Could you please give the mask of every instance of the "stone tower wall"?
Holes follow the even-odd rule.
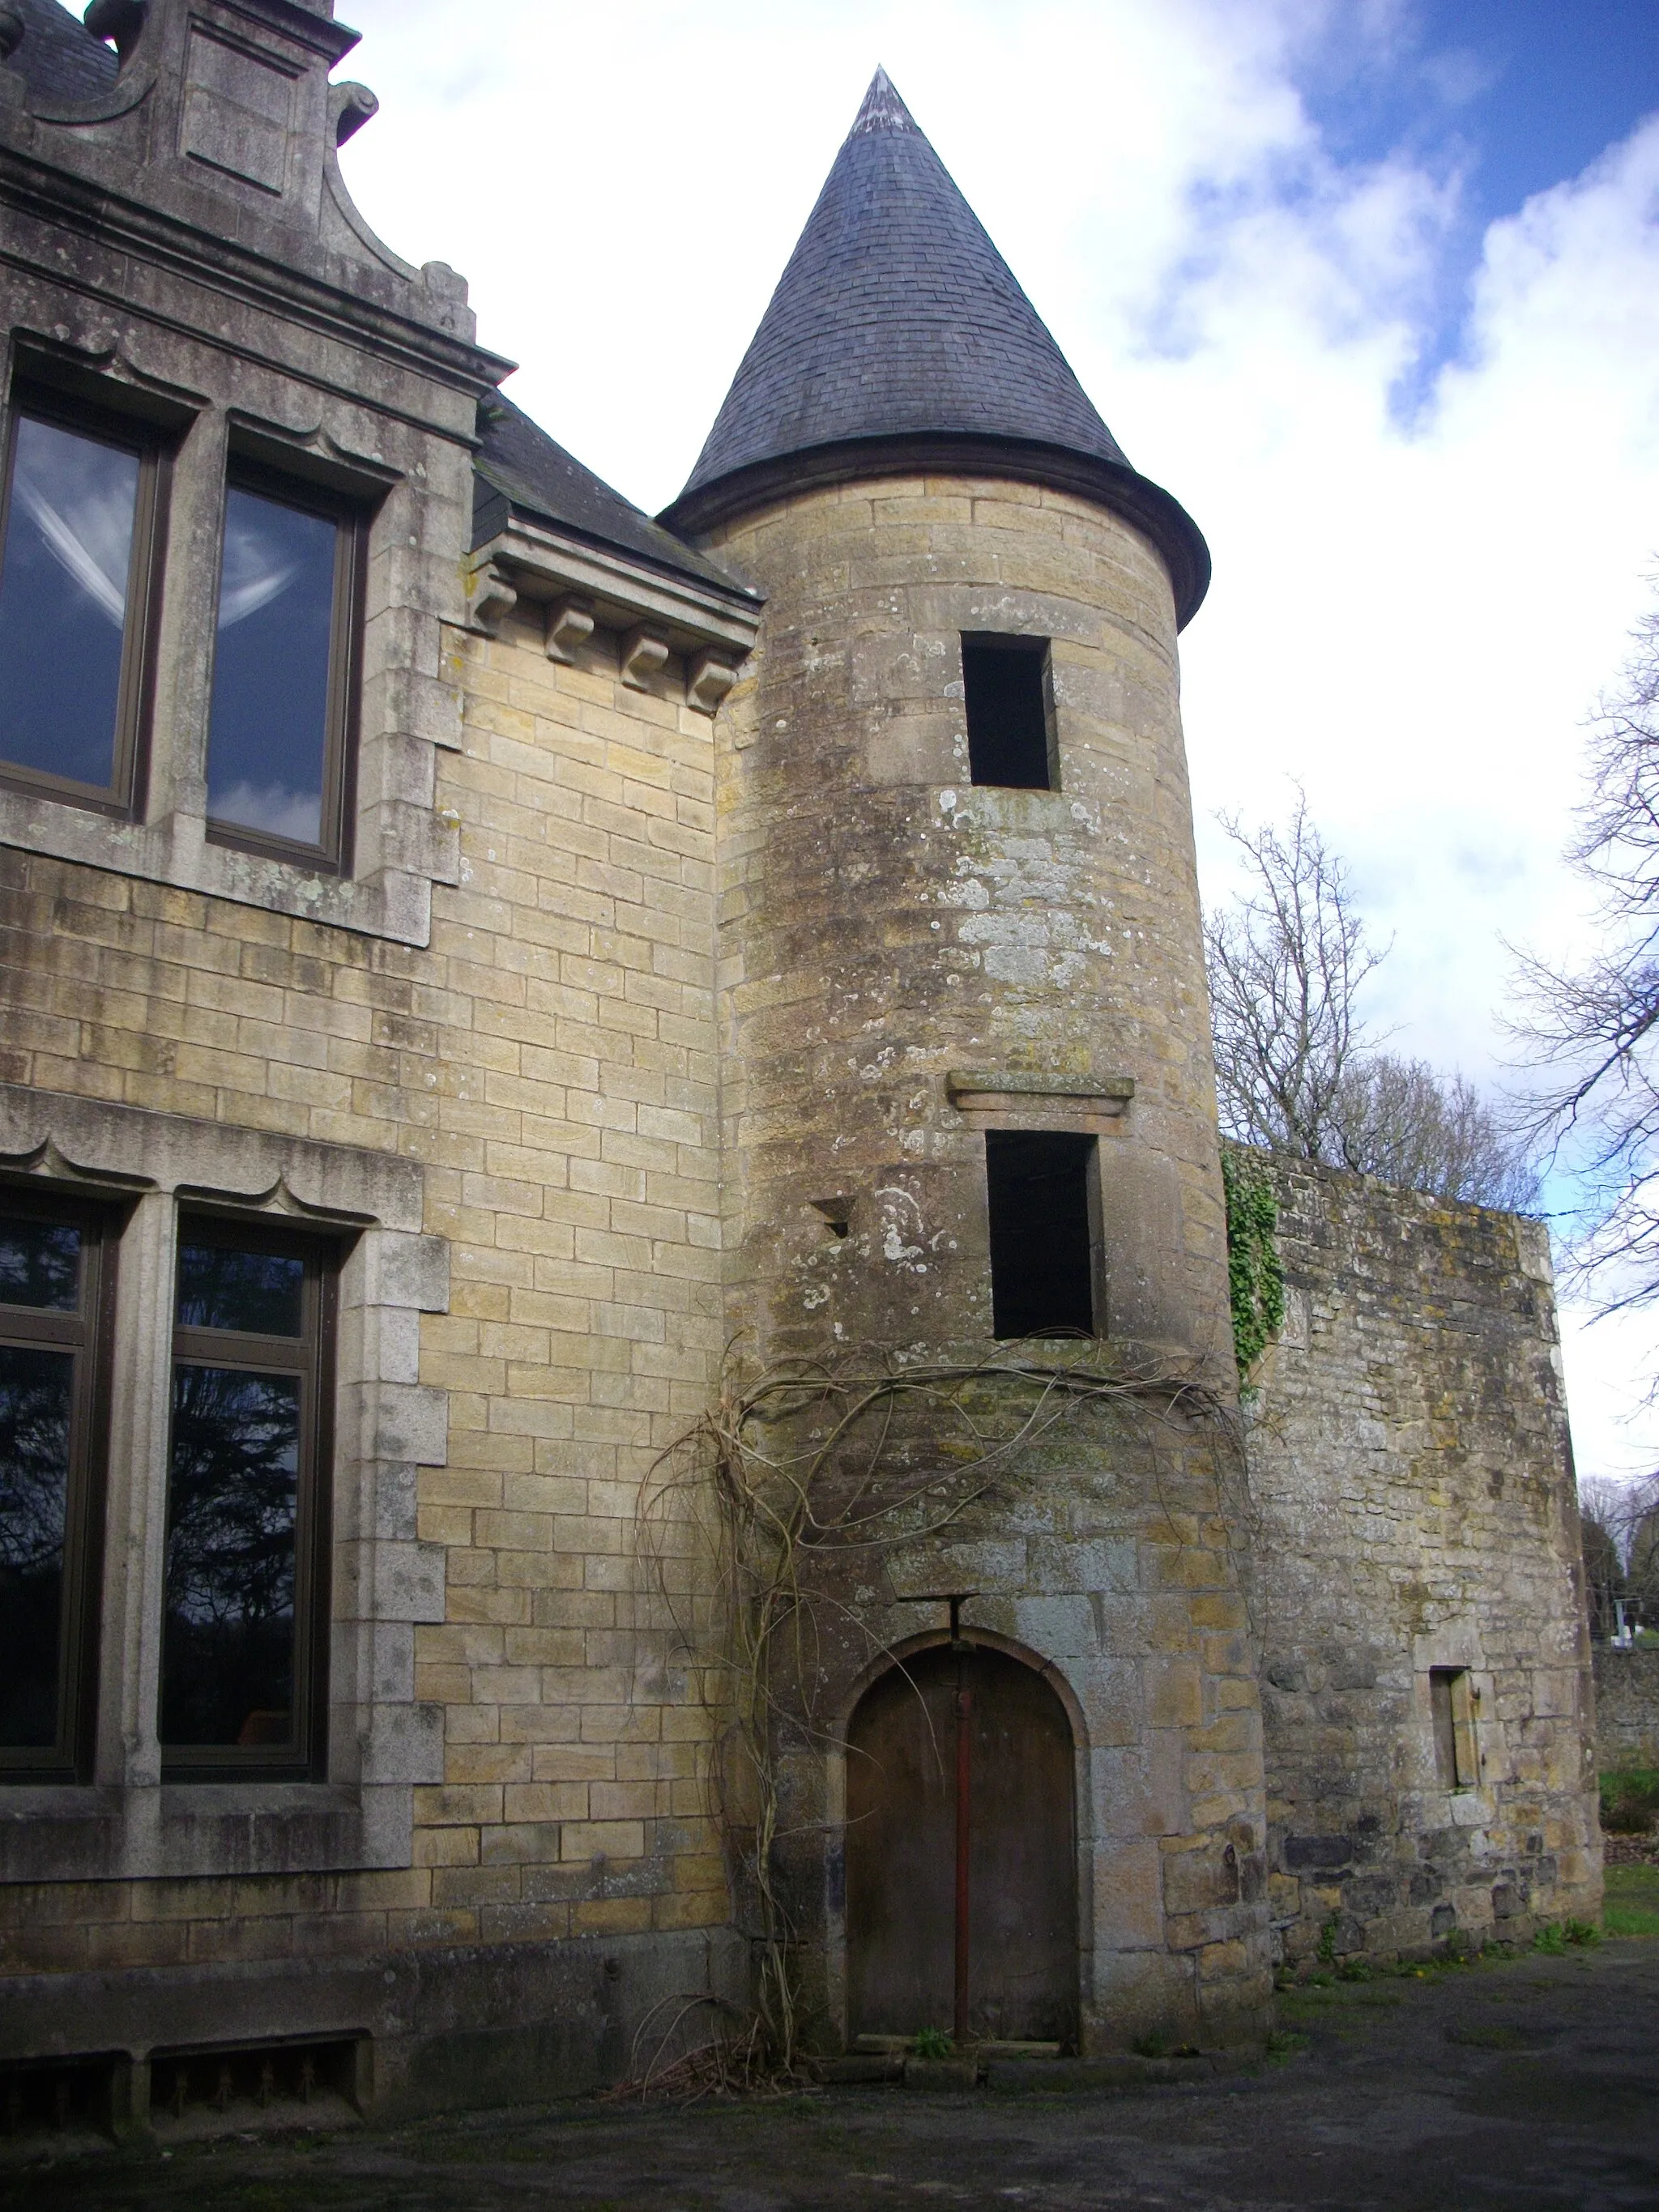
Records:
[[[915,477],[811,492],[722,531],[716,543],[769,597],[759,648],[720,723],[720,975],[730,1320],[759,1364],[792,1357],[974,1362],[993,1354],[984,1132],[1057,1127],[1097,1134],[1109,1342],[1103,1365],[1231,1390],[1223,1216],[1170,583],[1157,554],[1115,516],[1076,498],[999,480]],[[836,1590],[855,1628],[823,1637],[817,1715],[833,1745],[793,1761],[792,1819],[827,1836],[799,1872],[804,1916],[821,1931],[829,2030],[838,2025],[837,1723],[878,1651],[943,1633],[944,1607],[905,1601],[923,1592],[974,1590],[963,1621],[1049,1668],[1074,1698],[1079,1747],[1084,2039],[1107,2045],[1153,2026],[1213,2039],[1260,2027],[1266,1986],[1259,1717],[1230,1494],[1236,1465],[1224,1416],[1116,1412],[1055,1431],[1008,1495],[933,1540],[896,1544]],[[960,640],[963,631],[1008,631],[1050,639],[1058,790],[989,789],[969,781]],[[825,1221],[824,1201],[839,1201],[847,1235]]]
[[[1307,1960],[1331,1922],[1338,1954],[1410,1954],[1448,1936],[1528,1940],[1537,1923],[1599,1911],[1601,1872],[1594,1778],[1594,1710],[1577,1527],[1546,1230],[1518,1217],[1411,1194],[1306,1164],[1273,1162],[1289,1310],[1281,1340],[1265,1355],[1248,1418],[1255,1615],[1261,1639],[1276,1940],[1287,1960]],[[1435,1755],[1430,1670],[1467,1669],[1477,1783],[1451,1787]]]
[[[723,529],[714,540],[769,595],[763,645],[721,719],[721,983],[728,1184],[742,1315],[778,1350],[836,1335],[939,1344],[989,1334],[982,1129],[988,1126],[1095,1127],[1100,1132],[1111,1334],[1182,1347],[1218,1374],[1230,1358],[1207,1011],[1170,592],[1162,561],[1138,533],[1098,507],[1037,486],[915,477],[817,491]],[[1050,792],[974,787],[969,781],[959,635],[1000,630],[1049,638],[1060,787]],[[1039,1096],[954,1105],[945,1079],[955,1070],[1025,1079],[1133,1079],[1127,1112]],[[851,1237],[833,1239],[813,1200],[849,1197]]]

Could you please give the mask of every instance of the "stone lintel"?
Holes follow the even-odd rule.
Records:
[[[1028,1102],[1066,1105],[1091,1115],[1120,1115],[1126,1112],[1136,1090],[1133,1079],[1127,1076],[1072,1076],[1009,1071],[951,1071],[945,1075],[946,1095],[957,1109],[978,1111],[1009,1110]]]

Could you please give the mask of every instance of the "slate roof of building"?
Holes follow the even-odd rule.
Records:
[[[22,40],[4,65],[23,76],[34,100],[69,104],[94,98],[112,84],[120,66],[114,48],[96,39],[57,0],[10,0],[10,4],[22,17],[25,27]]]
[[[869,455],[871,441],[997,441],[1005,455],[1023,454],[1019,474],[1079,489],[1121,508],[1156,538],[1168,558],[1183,621],[1201,599],[1210,574],[1207,550],[1196,527],[1170,496],[1134,472],[1048,329],[883,70],[878,69],[746,353],[685,488],[661,520],[694,532],[735,506],[744,480],[779,489],[794,456],[827,465],[836,449]],[[1044,475],[1043,453],[1082,464]]]
[[[475,546],[501,528],[507,507],[531,518],[545,520],[647,562],[752,602],[755,595],[722,568],[629,502],[572,456],[511,401],[495,393],[480,405],[478,451],[475,456]]]

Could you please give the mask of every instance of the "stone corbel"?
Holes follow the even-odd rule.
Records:
[[[546,611],[545,654],[550,660],[565,664],[573,663],[578,650],[587,642],[596,626],[596,612],[592,601],[580,595],[567,594],[550,601]]]
[[[667,638],[649,625],[641,624],[629,630],[622,638],[619,651],[619,671],[622,683],[629,688],[641,691],[649,690],[651,678],[660,672],[669,658],[670,646]]]
[[[737,682],[738,669],[729,658],[708,648],[695,655],[688,668],[686,687],[687,703],[695,710],[713,716]]]
[[[336,147],[343,146],[379,111],[379,101],[373,91],[361,83],[347,82],[330,86],[330,113]]]
[[[490,636],[499,636],[501,623],[517,604],[518,592],[502,568],[495,562],[485,562],[473,570],[468,580],[468,625]]]

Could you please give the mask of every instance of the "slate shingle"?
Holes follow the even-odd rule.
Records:
[[[681,497],[756,462],[848,439],[955,432],[1034,441],[1122,465],[1126,458],[995,246],[886,76],[878,70]]]
[[[34,100],[67,105],[94,99],[112,85],[120,66],[114,50],[87,32],[81,22],[56,0],[9,0],[24,21],[24,36],[5,65],[24,78]]]
[[[1197,611],[1210,582],[1210,556],[1200,532],[1176,501],[1131,466],[1046,327],[883,70],[878,70],[746,354],[685,488],[659,520],[692,538],[755,499],[783,496],[796,484],[846,480],[883,467],[994,470],[1075,492],[1119,512],[1154,541],[1168,566],[1180,626]]]
[[[481,544],[503,526],[507,509],[556,523],[583,537],[747,599],[754,596],[704,555],[692,549],[615,492],[508,400],[495,393],[479,408],[479,447],[475,458],[474,544]]]

